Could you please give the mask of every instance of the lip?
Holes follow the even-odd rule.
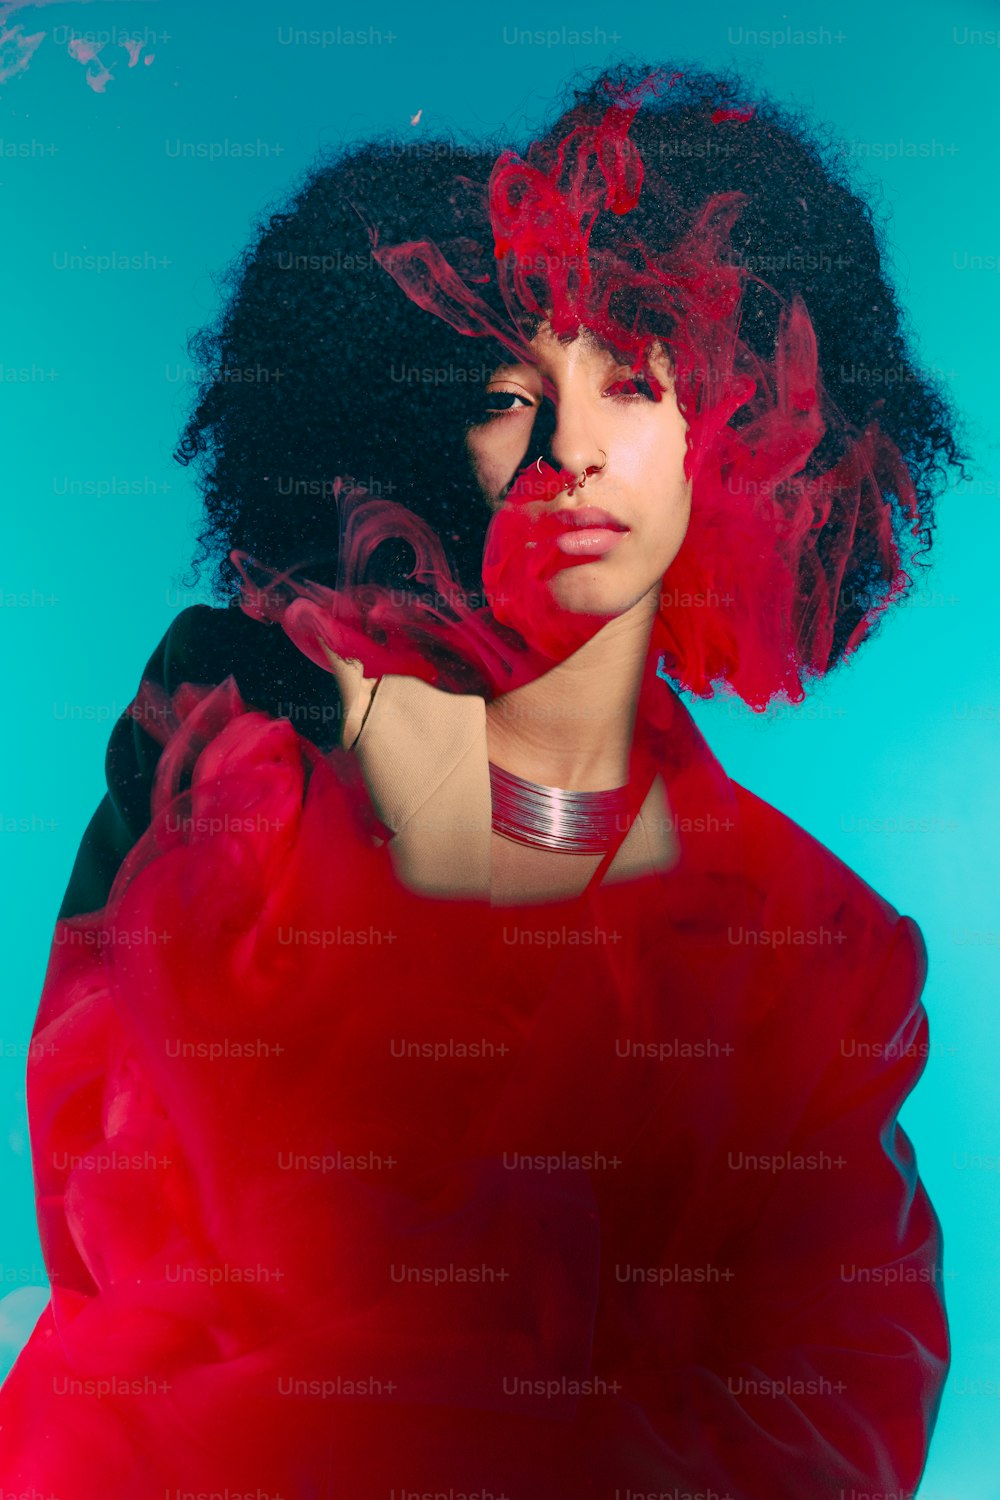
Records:
[[[554,544],[559,551],[570,556],[584,559],[603,556],[612,551],[623,542],[629,533],[627,528],[613,528],[606,526],[567,526],[560,529],[555,535]]]
[[[603,508],[588,505],[580,507],[568,507],[551,513],[553,522],[562,528],[600,529],[618,533],[625,532],[630,529]]]

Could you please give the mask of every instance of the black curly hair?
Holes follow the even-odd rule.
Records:
[[[333,476],[346,475],[417,512],[438,532],[455,577],[475,595],[489,511],[478,495],[465,452],[467,426],[481,417],[483,383],[511,355],[490,337],[468,338],[415,304],[377,262],[367,226],[376,226],[380,246],[427,241],[461,252],[472,241],[493,253],[486,183],[499,151],[518,142],[428,139],[406,142],[384,135],[315,162],[286,205],[264,219],[250,247],[228,268],[222,284],[229,291],[215,324],[192,337],[188,351],[206,370],[174,457],[182,465],[197,461],[206,517],[192,571],[214,563],[213,595],[234,603],[241,579],[228,554],[235,548],[278,570],[306,564],[317,582],[336,584]],[[629,132],[646,169],[643,193],[632,213],[601,215],[590,243],[597,250],[636,237],[667,251],[688,231],[708,197],[737,191],[747,198],[730,234],[731,254],[750,271],[741,302],[740,337],[761,360],[773,357],[780,307],[801,296],[815,329],[826,401],[845,419],[828,430],[809,462],[817,472],[836,463],[847,438],[876,422],[906,462],[918,500],[918,566],[932,541],[935,500],[964,464],[956,413],[939,383],[920,366],[887,266],[886,229],[869,184],[859,189],[834,134],[750,85],[732,70],[710,73],[680,66],[673,70],[670,87],[642,103]],[[571,79],[540,142],[543,149],[564,138],[574,119],[605,107],[609,88],[633,88],[658,68],[632,61]],[[858,536],[835,617],[831,667],[888,580],[873,543]],[[404,584],[412,554],[404,543],[389,540],[372,561],[371,582]],[[502,318],[507,316],[494,278],[475,290]],[[904,541],[904,514],[898,495],[890,495],[895,540]]]

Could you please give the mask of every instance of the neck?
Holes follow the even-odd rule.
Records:
[[[646,599],[612,619],[579,649],[542,676],[489,702],[486,708],[488,754],[492,761],[507,771],[539,783],[569,790],[602,790],[627,783],[629,774],[629,757],[654,615]]]

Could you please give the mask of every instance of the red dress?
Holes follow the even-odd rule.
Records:
[[[58,922],[29,1058],[28,1099],[40,1232],[52,1297],[0,1392],[0,1473],[6,1487],[76,1500],[130,1500],[181,1492],[355,1500],[416,1493],[537,1500],[661,1492],[760,1500],[837,1500],[850,1489],[910,1492],[918,1485],[948,1363],[939,1225],[896,1115],[926,1060],[925,953],[919,929],[795,824],[729,779],[666,684],[640,736],[648,763],[664,775],[682,852],[675,868],[617,884],[592,884],[580,899],[520,908],[419,896],[399,883],[351,755],[317,750],[285,720],[247,709],[231,680],[174,696],[178,721],[200,730],[156,784],[152,826],[126,859],[104,909]],[[175,793],[185,755],[194,779]]]

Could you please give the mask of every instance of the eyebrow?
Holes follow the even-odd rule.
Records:
[[[595,332],[587,325],[581,324],[576,337],[580,339],[587,345],[596,351],[612,353],[609,347],[599,339]],[[566,342],[571,342],[576,340],[567,336]]]
[[[588,325],[581,324],[576,335],[566,334],[557,336],[557,341],[562,344],[574,343],[579,339],[586,347],[594,352],[606,354],[619,366],[628,367],[628,361],[619,359],[611,348],[598,337]],[[499,375],[502,371],[523,368],[537,368],[537,361],[527,361],[511,360],[498,364],[494,369],[494,376]]]

